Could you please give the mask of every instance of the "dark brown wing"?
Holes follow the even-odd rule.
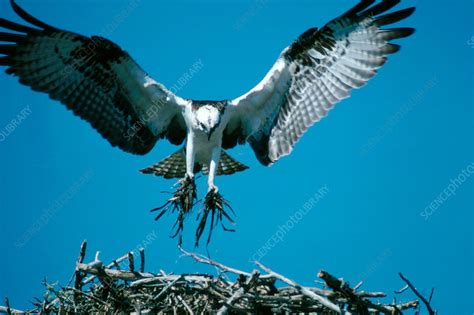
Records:
[[[87,37],[50,26],[33,17],[12,1],[12,7],[19,17],[33,26],[25,26],[0,18],[0,27],[7,30],[0,32],[0,66],[7,67],[6,73],[19,77],[19,81],[37,91],[47,93],[51,98],[64,104],[78,116],[87,121],[109,142],[125,151],[137,154],[145,154],[151,150],[159,138],[167,137],[174,144],[180,144],[185,136],[185,125],[179,108],[186,103],[149,77],[128,54],[113,42],[98,36]]]

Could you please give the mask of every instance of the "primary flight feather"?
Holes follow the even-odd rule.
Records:
[[[222,199],[214,182],[216,175],[226,175],[245,170],[246,166],[229,156],[223,151],[239,144],[249,143],[262,165],[270,165],[291,152],[294,146],[309,127],[322,118],[339,102],[348,97],[353,89],[362,87],[387,60],[387,55],[397,52],[400,47],[391,41],[414,33],[413,28],[384,28],[384,26],[403,20],[414,12],[414,7],[388,13],[400,0],[362,0],[354,7],[320,29],[312,28],[306,31],[281,53],[276,62],[262,81],[246,94],[233,100],[215,101],[196,101],[179,97],[151,78],[128,54],[113,42],[98,36],[88,37],[56,28],[34,18],[12,0],[11,5],[19,17],[31,25],[27,26],[0,18],[0,63],[7,73],[18,77],[20,82],[59,101],[91,125],[114,146],[133,154],[147,154],[159,139],[166,139],[172,144],[185,146],[164,160],[141,171],[167,178],[182,178],[182,185],[170,202],[185,213],[192,207],[195,196],[194,175],[201,171],[208,175],[209,192],[206,198],[206,209],[213,214],[217,211],[225,216]]]

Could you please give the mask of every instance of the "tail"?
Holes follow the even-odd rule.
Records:
[[[229,155],[223,150],[221,150],[221,154],[219,163],[217,173],[218,176],[223,175],[229,175],[234,174],[234,173],[243,171],[249,168],[249,167],[237,161]],[[208,166],[203,164],[202,169],[203,174],[208,175],[209,171]]]
[[[153,174],[157,176],[161,176],[168,179],[171,178],[183,178],[186,173],[186,158],[185,149],[183,148],[173,154],[167,157],[163,160],[140,171],[144,174]],[[235,160],[223,150],[221,152],[220,160],[217,172],[217,175],[230,175],[248,169],[249,167]],[[209,172],[209,169],[207,165],[195,165],[194,170],[196,172],[202,171],[206,176]]]
[[[141,170],[140,172],[144,174],[153,174],[157,176],[162,176],[167,179],[174,178],[183,178],[186,173],[186,167],[185,152],[184,147],[173,154],[167,157],[163,160],[147,168]]]

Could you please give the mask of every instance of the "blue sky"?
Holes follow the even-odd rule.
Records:
[[[425,295],[435,286],[434,305],[441,314],[472,314],[474,310],[474,237],[473,230],[474,156],[473,137],[474,125],[473,64],[474,52],[473,1],[429,3],[425,1],[406,0],[399,7],[418,6],[417,13],[401,25],[418,28],[416,35],[398,42],[403,46],[368,85],[337,106],[328,117],[309,130],[292,154],[270,168],[261,167],[248,147],[238,147],[230,153],[250,167],[250,171],[218,179],[219,190],[231,201],[237,213],[235,234],[216,230],[209,251],[214,260],[249,271],[255,267],[248,261],[258,256],[264,264],[305,285],[313,285],[317,271],[324,269],[353,283],[364,280],[364,289],[391,292],[404,286],[396,274],[401,270]],[[0,248],[2,255],[0,270],[0,297],[9,296],[14,307],[27,308],[33,296],[42,295],[41,281],[44,277],[65,284],[71,275],[81,240],[88,239],[90,260],[96,250],[101,250],[103,260],[107,261],[137,247],[146,245],[148,270],[174,272],[215,271],[180,257],[175,240],[168,237],[174,218],[169,216],[156,223],[148,210],[163,203],[165,196],[159,192],[168,189],[175,182],[141,174],[137,170],[160,160],[177,149],[161,141],[147,157],[128,155],[112,147],[87,124],[76,118],[61,105],[18,84],[16,79],[1,73],[0,80],[2,95],[0,110],[0,131],[20,114],[25,118],[11,133],[0,138]],[[266,73],[282,49],[309,27],[321,26],[353,5],[357,1],[174,1],[27,1],[18,1],[32,14],[55,26],[88,35],[101,34],[121,45],[157,80],[170,87],[178,82],[198,60],[204,66],[178,90],[181,96],[198,99],[223,99],[237,97],[255,85]],[[188,220],[184,247],[192,250],[195,222]],[[0,1],[0,16],[16,20],[6,1]],[[297,213],[319,192],[318,200],[309,210]],[[199,195],[205,193],[205,179],[200,178]],[[407,293],[397,299],[406,300],[414,297]],[[49,217],[44,224],[41,219],[46,213]],[[268,241],[279,235],[278,242]]]

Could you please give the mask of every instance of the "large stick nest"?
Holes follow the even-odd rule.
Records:
[[[91,263],[83,263],[86,252],[86,242],[81,247],[72,282],[63,287],[49,284],[45,281],[46,291],[42,299],[36,299],[33,310],[21,311],[11,308],[7,299],[6,306],[0,306],[0,313],[19,314],[48,313],[76,313],[85,314],[101,312],[105,313],[168,314],[227,314],[238,314],[245,313],[258,314],[287,313],[338,314],[402,314],[407,310],[420,311],[420,303],[416,300],[404,302],[381,303],[377,301],[386,297],[386,293],[360,291],[361,283],[354,287],[323,270],[318,273],[321,286],[303,286],[273,271],[256,261],[259,270],[246,272],[231,268],[200,255],[187,252],[181,249],[183,255],[191,257],[198,262],[216,267],[220,273],[216,276],[208,274],[169,274],[162,271],[157,274],[144,272],[145,260],[144,251],[140,249],[139,256],[140,262],[138,270],[135,269],[135,259],[133,253],[128,253],[106,265],[99,260],[99,252]],[[407,286],[395,293],[400,294],[410,287],[427,307],[429,314],[435,314],[430,305],[431,297],[427,300],[421,296],[407,279],[401,275]]]

